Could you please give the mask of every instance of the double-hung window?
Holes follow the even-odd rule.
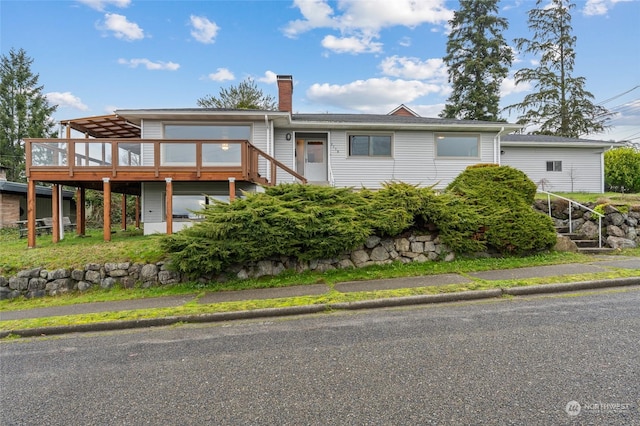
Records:
[[[353,157],[363,157],[367,156],[372,157],[392,157],[392,134],[349,134],[349,155]]]

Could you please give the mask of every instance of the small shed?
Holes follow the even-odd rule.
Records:
[[[16,222],[23,220],[27,220],[27,184],[23,183],[6,181],[6,169],[0,165],[0,228],[17,226]],[[51,188],[43,186],[36,186],[36,218],[52,217],[51,202]],[[75,203],[73,199],[74,195],[74,191],[63,190],[62,193],[63,216],[69,217],[75,223]]]

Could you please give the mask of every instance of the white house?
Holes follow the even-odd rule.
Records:
[[[604,192],[604,152],[612,147],[620,146],[620,143],[597,140],[591,140],[539,135],[531,135],[509,134],[501,137],[501,148],[500,163],[522,170],[537,184],[540,189],[552,192],[583,192],[600,193]]]
[[[172,232],[190,224],[194,218],[192,212],[213,197],[225,200],[233,199],[244,191],[257,191],[264,185],[301,181],[341,187],[379,188],[386,181],[399,181],[426,186],[444,187],[470,164],[504,162],[518,152],[530,157],[524,145],[511,146],[502,142],[507,134],[520,129],[518,124],[420,117],[403,104],[388,115],[364,114],[293,114],[292,101],[293,81],[291,76],[278,76],[279,111],[211,109],[197,108],[116,110],[115,115],[81,118],[62,122],[67,128],[67,138],[26,140],[27,174],[30,180],[78,187],[81,195],[86,187],[105,191],[105,239],[110,239],[110,220],[106,206],[112,191],[142,196],[141,210],[145,233]],[[78,232],[83,232],[83,199],[78,202]],[[71,129],[84,133],[85,139],[70,138]],[[563,158],[551,156],[549,161],[568,161]]]

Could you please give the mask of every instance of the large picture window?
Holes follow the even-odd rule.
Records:
[[[478,135],[460,134],[436,134],[436,157],[453,158],[479,158],[479,151],[480,139]]]
[[[208,141],[213,140],[221,141],[228,140],[251,140],[251,126],[246,124],[238,125],[213,125],[195,124],[191,125],[185,124],[166,124],[164,128],[164,139],[183,139]],[[202,148],[202,166],[239,166],[241,162],[241,144],[232,142],[228,143],[220,142],[216,143],[203,143]],[[196,145],[189,142],[161,143],[161,164],[165,166],[195,166],[196,160]]]
[[[392,155],[392,135],[376,134],[353,134],[349,136],[349,156],[389,157]]]

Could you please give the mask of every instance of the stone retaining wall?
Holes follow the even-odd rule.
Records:
[[[88,264],[82,269],[58,269],[51,271],[39,268],[21,271],[14,277],[0,277],[0,299],[14,298],[19,296],[38,297],[63,294],[72,291],[85,291],[93,287],[110,288],[117,283],[125,287],[163,285],[175,284],[187,279],[183,276],[170,270],[165,262],[146,264],[123,262],[124,263]],[[397,260],[404,263],[433,261],[439,259],[450,261],[454,259],[454,254],[442,243],[437,235],[408,234],[397,238],[382,238],[375,236],[370,237],[364,245],[351,252],[335,258],[302,262],[286,257],[236,266],[219,275],[199,278],[202,282],[215,281],[222,281],[235,277],[243,279],[268,275],[276,275],[286,270],[301,272],[309,270],[323,272],[331,269],[358,268],[373,265],[387,264]]]
[[[611,205],[605,205],[603,211],[604,215],[602,219],[603,241],[608,246],[614,248],[635,248],[640,246],[640,206],[629,206],[627,213]],[[571,210],[573,232],[583,236],[587,239],[598,239],[598,216],[583,208],[575,206]],[[568,226],[569,218],[568,202],[561,200],[551,202],[551,216],[557,226]],[[546,200],[536,200],[533,208],[548,215],[549,207]],[[594,209],[598,205],[593,203],[586,203],[587,208]]]

